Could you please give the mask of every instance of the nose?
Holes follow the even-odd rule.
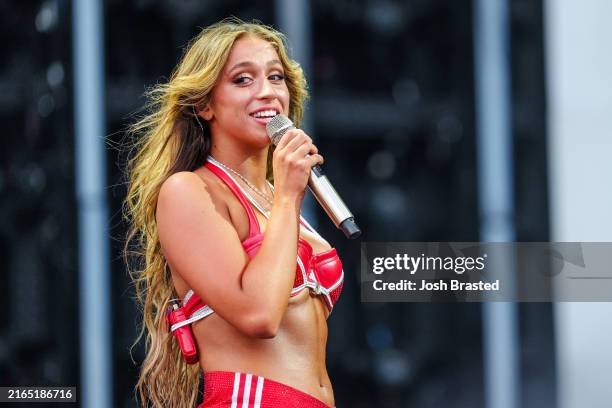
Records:
[[[257,92],[257,98],[260,99],[272,99],[277,97],[277,95],[276,90],[271,82],[271,81],[264,77],[260,82],[260,84],[259,88]]]

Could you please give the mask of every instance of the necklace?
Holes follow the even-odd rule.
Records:
[[[226,173],[229,178],[233,180],[241,191],[246,197],[249,202],[268,220],[271,214],[270,210],[266,210],[246,191],[234,180],[232,176]],[[240,178],[255,191],[258,191],[260,195],[263,193],[254,186],[252,186],[250,182],[243,176],[241,174],[213,158],[210,154],[207,159],[213,163],[229,171],[234,174]],[[300,220],[306,225],[309,230],[314,232],[319,238],[323,239],[319,233],[300,215]],[[269,182],[266,183],[273,197],[274,194],[274,186]],[[270,200],[265,196],[263,196],[270,205],[272,204]]]
[[[213,162],[218,165],[229,171],[238,177],[253,191],[262,197],[269,205],[271,207],[273,204],[272,200],[264,193],[250,182],[248,179],[237,171],[226,165],[218,161],[211,156],[210,157]],[[273,197],[273,190],[271,190],[271,193]],[[268,183],[268,188],[272,189],[271,188]]]

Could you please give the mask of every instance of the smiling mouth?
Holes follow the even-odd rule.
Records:
[[[277,115],[279,112],[275,110],[266,110],[262,111],[258,111],[250,115],[253,117],[257,119],[270,119]]]

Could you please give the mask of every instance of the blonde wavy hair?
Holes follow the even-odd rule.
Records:
[[[143,320],[136,343],[146,335],[145,344],[146,353],[135,390],[141,406],[177,407],[194,406],[198,397],[200,365],[189,366],[185,363],[176,342],[165,326],[165,312],[171,301],[177,297],[160,245],[155,216],[158,196],[161,186],[170,175],[182,171],[193,171],[204,164],[210,150],[211,136],[206,121],[201,128],[195,113],[209,102],[211,93],[225,65],[234,42],[243,36],[255,36],[272,44],[277,52],[285,72],[285,79],[290,95],[290,109],[288,115],[299,127],[303,114],[303,106],[307,96],[306,80],[300,65],[288,56],[284,34],[257,22],[248,23],[235,18],[229,18],[205,28],[188,44],[180,61],[167,82],[156,85],[147,91],[148,101],[145,112],[128,130],[129,148],[126,174],[128,181],[127,197],[124,203],[124,216],[129,225],[124,251],[126,265],[134,284],[137,301],[142,311]]]

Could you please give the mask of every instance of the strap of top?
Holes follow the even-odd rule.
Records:
[[[210,161],[206,161],[205,166],[223,181],[237,198],[245,210],[249,219],[249,238],[254,236],[260,234],[260,230],[259,223],[251,206],[231,177],[221,168]]]

